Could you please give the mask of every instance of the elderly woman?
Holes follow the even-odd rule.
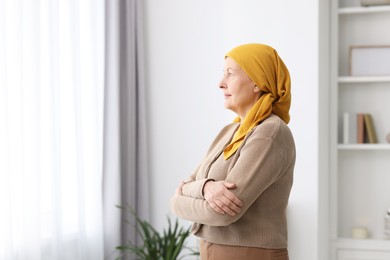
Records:
[[[269,46],[261,44],[244,44],[233,49],[225,55],[224,76],[219,84],[225,99],[224,106],[238,115],[234,122],[224,127],[212,143],[204,159],[187,181],[180,184],[170,202],[171,209],[177,216],[193,222],[192,232],[200,238],[200,254],[202,260],[255,260],[288,260],[286,209],[293,180],[293,174],[296,157],[294,139],[288,126],[291,97],[290,90],[290,78],[288,70],[276,51]]]

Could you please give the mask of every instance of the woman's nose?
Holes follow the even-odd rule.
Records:
[[[227,88],[226,84],[222,81],[224,80],[221,80],[219,84],[219,88],[222,89],[223,89]]]

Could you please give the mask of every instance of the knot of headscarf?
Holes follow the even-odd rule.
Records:
[[[230,143],[224,150],[224,156],[225,160],[235,153],[243,141],[248,132],[266,118],[272,113],[276,114],[287,124],[290,120],[289,112],[291,100],[291,95],[290,91],[291,85],[289,71],[276,51],[272,47],[262,44],[246,44],[237,47],[228,52],[225,56],[233,59],[245,72],[261,91],[261,96],[251,108],[243,120]],[[237,117],[233,122],[241,122],[240,117]]]

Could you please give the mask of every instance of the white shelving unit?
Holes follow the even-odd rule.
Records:
[[[331,232],[330,255],[332,260],[390,260],[390,240],[383,240],[384,218],[385,211],[390,205],[390,145],[386,140],[386,134],[390,132],[390,76],[363,77],[353,77],[349,75],[349,47],[356,45],[390,45],[390,6],[382,6],[362,7],[359,0],[331,0],[331,78],[330,111],[331,116],[330,131],[331,142],[330,147],[330,216]],[[342,120],[344,112],[351,113],[370,113],[373,117],[379,144],[342,144]],[[352,231],[353,227],[365,227],[368,231],[368,239],[352,239]]]

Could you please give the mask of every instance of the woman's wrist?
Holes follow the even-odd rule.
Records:
[[[201,193],[204,199],[205,188],[207,184],[211,181],[213,182],[216,180],[212,179],[206,179],[204,183],[202,188]]]

